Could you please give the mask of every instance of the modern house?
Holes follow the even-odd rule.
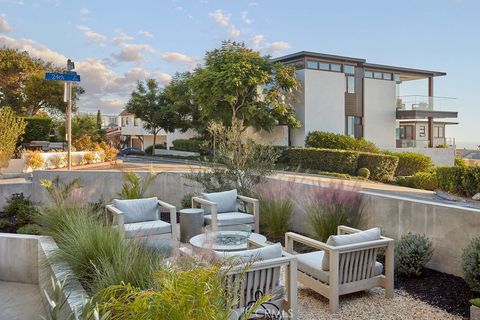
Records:
[[[129,147],[134,147],[143,150],[148,147],[153,145],[153,134],[144,128],[143,122],[141,120],[125,110],[124,110],[119,114],[121,131],[120,138],[120,148]],[[187,139],[196,136],[195,132],[191,130],[184,132],[177,130],[172,133],[166,133],[163,129],[156,135],[156,144],[163,144],[169,149],[172,145],[172,141],[179,139]]]
[[[362,137],[373,142],[381,148],[424,148],[454,144],[454,140],[445,137],[445,126],[458,123],[450,121],[442,122],[441,119],[457,118],[458,113],[450,109],[454,107],[455,99],[436,97],[434,93],[434,78],[447,75],[443,72],[432,71],[369,63],[364,59],[302,51],[274,59],[275,61],[294,66],[297,70],[297,77],[303,86],[295,104],[297,117],[303,125],[297,129],[276,128],[270,135],[270,141],[276,144],[299,146],[303,146],[308,133],[314,131],[323,131],[349,135],[358,138]],[[426,79],[425,96],[399,96],[401,83]]]

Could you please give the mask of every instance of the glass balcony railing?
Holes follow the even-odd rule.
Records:
[[[397,138],[396,143],[397,148],[428,148],[428,144],[429,144],[428,140],[424,140],[402,139],[398,139]],[[445,137],[447,138],[434,138],[433,145],[434,143],[434,147],[440,148],[447,147],[454,147],[456,144],[455,138],[449,137]]]
[[[409,95],[405,96],[397,96],[397,110],[411,110],[434,111],[454,111],[456,106],[456,98],[446,97],[438,97],[415,95]]]

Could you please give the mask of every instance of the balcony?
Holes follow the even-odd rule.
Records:
[[[429,142],[428,140],[424,140],[402,139],[397,139],[396,142],[396,147],[399,148],[428,148],[429,146]],[[440,148],[439,147],[445,148],[446,147],[455,147],[456,141],[455,143],[455,138],[449,137],[445,138],[435,138],[433,139],[434,147]]]
[[[458,118],[458,112],[454,111],[456,104],[456,98],[413,95],[409,95],[407,96],[401,96],[397,97],[397,106],[396,119],[415,119],[438,118]]]

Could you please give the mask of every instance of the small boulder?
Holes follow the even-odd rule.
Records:
[[[472,197],[472,200],[480,201],[480,193],[478,193],[476,194]]]

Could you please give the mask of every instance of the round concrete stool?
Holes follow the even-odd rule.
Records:
[[[195,208],[189,208],[180,210],[180,241],[187,244],[192,237],[202,233],[202,228],[204,224],[204,210]]]

